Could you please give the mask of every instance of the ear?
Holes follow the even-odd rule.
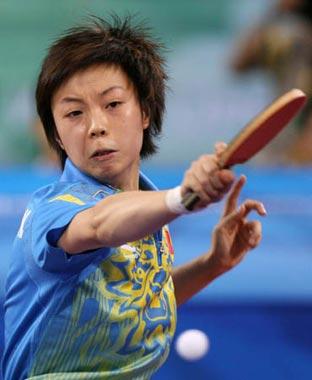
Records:
[[[146,113],[148,112],[143,111],[142,114],[142,122],[143,128],[144,130],[148,128],[150,124],[150,118],[148,114]]]

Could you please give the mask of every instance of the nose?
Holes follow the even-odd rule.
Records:
[[[106,121],[103,115],[99,114],[95,114],[97,115],[93,115],[90,120],[89,135],[92,138],[103,136],[107,134],[107,130]]]

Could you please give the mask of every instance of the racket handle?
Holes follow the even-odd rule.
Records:
[[[200,198],[197,194],[192,192],[189,192],[185,194],[182,200],[182,203],[187,210],[192,211],[197,202],[201,199]]]

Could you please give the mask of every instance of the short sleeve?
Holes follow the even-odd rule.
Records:
[[[57,242],[71,221],[78,213],[95,205],[99,200],[86,195],[84,196],[80,193],[77,194],[73,191],[67,191],[42,199],[34,205],[30,226],[31,239],[30,241],[33,258],[39,267],[50,272],[77,272],[92,262],[96,257],[101,256],[105,257],[109,255],[110,248],[106,247],[89,252],[82,252],[81,254],[69,255],[57,246]]]

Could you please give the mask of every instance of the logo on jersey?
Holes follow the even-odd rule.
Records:
[[[17,237],[21,239],[23,237],[24,231],[24,227],[27,220],[31,213],[31,210],[30,209],[26,209],[26,210],[23,216],[20,227],[17,234]]]
[[[59,200],[63,201],[80,205],[84,205],[86,203],[84,202],[78,198],[70,194],[64,194],[55,197],[49,200],[49,202],[50,202],[54,201]]]

